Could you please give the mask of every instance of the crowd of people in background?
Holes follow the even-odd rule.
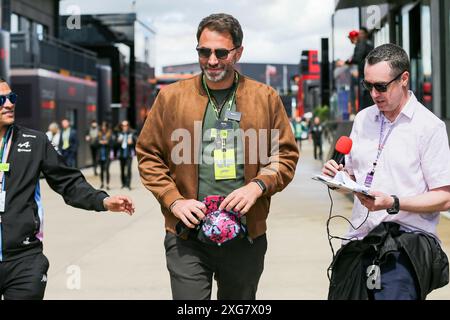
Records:
[[[85,136],[85,140],[89,145],[94,175],[99,177],[100,187],[110,191],[110,165],[113,160],[119,160],[120,168],[121,188],[127,188],[131,191],[132,167],[133,159],[135,155],[135,147],[138,136],[137,132],[131,128],[128,121],[124,120],[114,128],[107,122],[102,122],[100,126],[97,121],[93,120]],[[63,157],[68,165],[73,167],[77,167],[77,154],[79,143],[76,130],[72,128],[68,119],[61,120],[61,127],[55,122],[51,122],[46,133],[49,140],[55,148]],[[295,117],[291,118],[290,125],[296,141],[298,149],[302,151],[302,141],[309,141],[313,143],[313,151],[314,159],[323,161],[323,147],[322,149],[324,128],[319,117],[316,116],[311,118],[299,117]]]
[[[131,189],[132,169],[132,164],[135,153],[135,146],[137,139],[137,132],[131,128],[128,121],[124,120],[117,126],[113,129],[111,124],[103,121],[99,127],[97,121],[93,120],[84,138],[89,145],[92,161],[92,165],[95,176],[99,176],[100,180],[100,189],[105,188],[110,191],[110,165],[112,160],[119,160],[121,175],[121,187]],[[75,129],[71,126],[68,119],[61,120],[61,128],[56,122],[52,122],[49,126],[46,134],[49,140],[55,148],[62,156],[67,164],[72,167],[77,167],[77,155],[79,144],[77,133]]]
[[[305,117],[299,117],[291,118],[290,125],[296,141],[298,149],[301,151],[302,149],[302,140],[308,140],[313,142],[314,155],[314,159],[319,160],[323,160],[323,147],[322,149],[324,128],[321,122],[320,117],[316,116],[307,120]]]

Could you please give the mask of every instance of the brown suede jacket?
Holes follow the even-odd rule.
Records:
[[[197,199],[198,185],[198,160],[200,152],[202,135],[202,123],[208,103],[208,97],[201,83],[201,75],[189,79],[180,81],[162,89],[149,113],[137,142],[136,148],[141,179],[146,188],[150,190],[160,203],[165,220],[165,229],[175,234],[175,226],[178,220],[169,210],[170,205],[177,199]],[[258,133],[262,129],[268,130],[269,139],[264,139],[261,143],[267,140],[267,147],[260,148],[259,134],[256,134],[258,143],[250,145],[249,140],[244,136],[245,162],[244,166],[245,184],[249,183],[256,178],[262,180],[267,188],[266,192],[260,197],[246,215],[248,230],[251,238],[255,238],[265,233],[267,228],[266,223],[270,205],[270,197],[285,188],[294,176],[299,153],[285,110],[280,98],[274,89],[244,76],[241,76],[236,94],[236,108],[241,114],[240,128],[245,131],[253,129]],[[190,134],[190,141],[183,141],[189,146],[180,153],[177,146],[182,140],[179,128]],[[271,139],[278,138],[271,134],[271,129],[279,129],[279,148],[271,148]],[[173,152],[182,156],[186,161],[175,163],[172,158]],[[261,161],[259,149],[267,149],[264,157],[270,161]],[[257,158],[250,158],[250,148],[257,152]]]

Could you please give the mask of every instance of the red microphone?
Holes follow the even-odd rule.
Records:
[[[335,148],[335,150],[332,159],[335,160],[338,165],[344,163],[345,155],[349,154],[351,150],[352,146],[352,141],[349,137],[345,136],[341,136],[336,143]]]

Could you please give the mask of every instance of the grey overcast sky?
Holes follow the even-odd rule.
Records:
[[[162,66],[196,62],[197,58],[195,50],[196,40],[195,35],[198,24],[202,18],[212,13],[222,12],[231,14],[239,20],[244,32],[244,54],[240,62],[279,63],[298,63],[302,50],[314,49],[320,50],[320,38],[329,37],[331,45],[331,16],[334,10],[334,0],[189,0],[182,1],[168,0],[136,0],[133,10],[133,0],[63,0],[61,4],[60,13],[64,15],[68,14],[68,8],[74,5],[78,7],[81,14],[120,13],[136,12],[140,20],[152,26],[156,31],[154,62],[158,74]],[[346,59],[352,55],[353,49],[346,36],[350,30],[357,28],[358,19],[356,10],[343,10],[336,15],[336,29],[335,33],[336,43],[335,58]]]

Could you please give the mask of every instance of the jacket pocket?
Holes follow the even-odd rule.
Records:
[[[39,213],[39,209],[37,204],[35,203],[33,203],[32,209],[32,214],[33,232],[33,236],[37,235],[39,233],[40,227],[41,221],[40,223]]]
[[[34,218],[35,228],[35,234],[38,234],[40,231],[41,221],[38,214],[34,214]]]

